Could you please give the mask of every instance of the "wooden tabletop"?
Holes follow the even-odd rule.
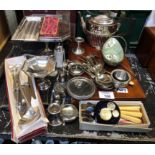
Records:
[[[111,67],[105,64],[104,67],[107,71],[112,71],[114,69],[124,69],[128,71],[131,75],[132,80],[134,83],[134,85],[132,86],[127,85],[128,93],[119,93],[115,91],[112,92],[114,92],[115,100],[142,100],[146,97],[145,96],[144,92],[138,80],[136,79],[134,74],[129,63],[128,59],[125,57],[122,63],[116,67]],[[75,55],[72,51],[73,48],[77,46],[74,43],[70,45],[68,56],[69,60],[74,61],[81,61],[81,56],[85,57],[86,56],[91,55],[95,55],[104,63],[101,51],[94,48],[87,44],[86,43],[82,44],[82,48],[86,49],[85,50],[85,53],[81,55]],[[104,91],[97,88],[95,93],[91,100],[96,100],[100,99],[99,96],[99,91]]]

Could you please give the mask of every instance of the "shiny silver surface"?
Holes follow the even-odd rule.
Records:
[[[52,115],[54,115],[60,113],[61,109],[60,105],[57,103],[53,103],[49,105],[48,108],[48,113]]]
[[[130,73],[122,69],[116,69],[112,71],[111,74],[112,79],[114,84],[114,87],[117,88],[126,87],[127,84],[128,86],[128,84],[131,80],[131,75],[129,74]]]
[[[119,70],[115,72],[114,71],[113,77],[114,75],[114,78],[121,81],[125,81],[129,79],[128,73],[124,70]]]
[[[54,86],[54,91],[56,94],[65,95],[66,92],[64,83],[56,82]]]
[[[56,67],[58,68],[62,68],[63,67],[63,63],[65,60],[65,50],[62,45],[57,45],[54,50],[54,55],[56,63]]]
[[[40,116],[39,109],[37,107],[34,109],[31,104],[31,98],[36,98],[34,90],[33,85],[32,79],[22,70],[22,65],[17,65],[13,66],[9,66],[10,69],[12,74],[14,85],[13,83],[14,94],[14,98],[15,96],[17,110],[20,116],[20,119],[18,123],[20,127],[23,127],[31,123],[35,120],[37,120]],[[23,76],[26,76],[26,81],[23,82],[22,80]]]
[[[34,76],[34,77],[43,78],[55,71],[55,61],[51,58],[47,56],[36,56],[32,58],[27,60],[26,64],[25,68],[26,67],[28,72]]]
[[[72,49],[72,52],[76,55],[81,55],[86,51],[81,47],[81,43],[85,42],[83,41],[85,40],[81,37],[76,37],[75,40],[77,44],[77,47]]]
[[[83,74],[84,72],[84,68],[81,64],[75,63],[71,63],[73,64],[69,64],[69,73],[74,76],[78,76]]]
[[[74,105],[70,104],[64,104],[61,108],[61,114],[63,121],[68,122],[74,121],[78,116],[78,111],[76,107]]]
[[[61,109],[60,104],[56,103],[51,103],[48,107],[48,114],[49,124],[52,126],[60,126],[63,122],[60,116]]]
[[[71,79],[67,82],[67,90],[70,95],[71,96],[76,99],[80,99],[79,100],[83,99],[87,99],[93,96],[95,92],[96,88],[94,82],[91,80],[87,78],[83,77],[75,77]]]
[[[30,16],[27,16],[23,18],[23,19],[17,28],[11,39],[11,40],[18,41],[33,41],[50,42],[61,42],[67,39],[71,36],[70,28],[70,24],[69,22],[67,23],[61,15],[50,15],[52,16],[56,16],[61,19],[60,20],[58,30],[58,35],[54,36],[55,37],[45,36],[40,36],[40,30],[43,19],[45,15],[34,15]]]
[[[92,20],[94,23],[104,25],[113,24],[114,20],[111,18],[110,18],[106,15],[99,15],[93,18],[92,19]]]
[[[28,16],[24,17],[24,18],[16,30],[14,34],[11,39],[12,40],[16,40],[31,41],[37,41],[39,36],[40,26],[42,18],[43,17],[37,16]]]
[[[97,86],[101,89],[108,90],[110,90],[114,88],[112,79],[110,74],[108,73],[103,73],[95,77],[95,82]]]
[[[34,112],[34,110],[31,106],[27,111],[21,118],[18,123],[18,125],[22,128],[26,127],[27,126],[32,123],[38,119],[39,119],[40,115],[41,116],[38,107]]]
[[[35,119],[39,118],[40,114],[39,112],[39,108],[37,107],[34,108],[32,105],[32,99],[35,99],[36,97],[34,90],[32,79],[31,77],[22,70],[21,70],[19,74],[19,87],[21,94],[22,98],[23,97],[22,101],[19,101],[23,103],[24,102],[25,104],[24,109],[25,107],[25,112],[22,116],[21,114],[21,118],[19,122],[19,125],[26,124],[33,121],[33,120],[37,120]],[[24,83],[23,81],[24,79]]]

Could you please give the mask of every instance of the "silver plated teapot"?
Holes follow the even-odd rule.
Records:
[[[81,20],[81,24],[84,32],[90,45],[100,50],[107,39],[112,36],[116,34],[116,33],[119,29],[121,24],[112,18],[105,14],[100,15],[93,17],[90,16],[85,22],[83,18],[80,13],[79,11],[79,13]]]

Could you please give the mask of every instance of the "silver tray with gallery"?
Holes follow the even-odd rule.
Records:
[[[69,38],[71,33],[70,30],[70,26],[69,22],[66,21],[64,16],[62,15],[55,15],[47,14],[45,15],[36,14],[29,16],[25,16],[17,28],[11,39],[11,40],[18,41],[38,41],[49,42],[53,42],[64,41],[64,40]]]
[[[148,127],[150,126],[150,122],[147,114],[142,102],[140,101],[110,101],[104,100],[102,101],[84,100],[79,102],[79,126],[80,130],[84,130],[105,131],[112,131],[133,132],[148,132],[152,130],[152,129]]]

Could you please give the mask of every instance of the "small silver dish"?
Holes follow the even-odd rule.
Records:
[[[63,120],[63,121],[67,122],[71,122],[75,120],[78,116],[78,111],[76,107],[72,104],[64,104],[63,106],[62,104],[61,111],[61,116]]]
[[[120,81],[125,81],[129,80],[129,76],[127,72],[124,70],[118,70],[114,72],[113,75],[114,78]]]
[[[102,75],[98,76],[95,77],[95,82],[98,88],[106,90],[110,90],[114,88],[113,82],[110,74],[108,73],[103,73]]]
[[[84,72],[84,68],[81,64],[75,63],[71,63],[69,66],[69,73],[73,76],[79,76],[83,74]]]
[[[94,82],[92,80],[85,77],[82,77],[78,76],[80,77],[75,77],[71,79],[67,82],[67,91],[71,97],[72,97],[78,100],[87,99],[93,96],[95,92],[96,88]]]
[[[112,79],[114,83],[115,88],[126,87],[126,86],[131,80],[131,76],[126,70],[120,69],[116,69],[112,71],[111,74]]]

